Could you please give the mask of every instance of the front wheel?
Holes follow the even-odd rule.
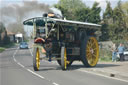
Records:
[[[73,62],[73,60],[69,60],[69,63],[67,63],[67,67],[70,67]],[[61,60],[57,60],[57,62],[61,67]]]
[[[97,62],[98,62],[99,54],[99,48],[98,43],[95,37],[91,36],[92,37],[85,37],[81,43],[81,48],[80,49],[81,53],[80,51],[81,55],[80,53],[81,59],[83,63],[86,67],[92,67],[96,66]]]
[[[39,48],[34,48],[33,55],[33,65],[34,71],[39,71],[40,63],[40,57]]]
[[[66,49],[63,45],[63,47],[61,47],[61,66],[62,70],[66,70],[67,68],[67,56]]]

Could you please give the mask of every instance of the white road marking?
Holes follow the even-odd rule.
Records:
[[[14,61],[23,68],[36,76],[42,79],[46,79],[44,77],[36,73],[29,69],[25,68],[25,66],[18,62],[17,61],[15,58],[15,56],[18,50],[18,47],[17,50],[14,52],[13,57]],[[51,84],[56,85],[60,85],[54,82]],[[31,55],[33,56],[32,51],[29,49]],[[47,79],[45,80],[48,80],[50,82],[52,81]]]
[[[24,66],[20,63],[18,62],[17,64],[24,68]]]
[[[15,63],[16,61],[16,59],[14,58]]]
[[[78,69],[78,71],[84,72],[92,74],[103,77],[112,79],[122,81],[124,82],[128,82],[127,80],[117,78],[113,77],[111,77],[104,75],[92,72],[84,70]]]
[[[124,82],[128,82],[127,80],[119,79],[120,78],[111,77],[100,74],[94,73],[89,71],[78,69],[78,71],[84,72],[96,75],[108,78],[116,80],[119,80]],[[18,50],[18,47],[17,50],[14,52],[13,57],[14,61],[19,65],[24,68],[28,71],[37,76],[43,79],[46,79],[44,77],[34,72],[29,69],[26,69],[25,66],[24,66],[18,62],[16,61],[15,56]],[[32,51],[29,49],[31,55],[33,56]],[[55,85],[60,85],[54,82],[52,83]]]
[[[31,55],[33,56],[32,51],[29,49]]]
[[[53,81],[53,85],[60,85],[58,84],[54,82]]]
[[[13,55],[13,58],[16,63],[17,63],[16,58],[15,60],[15,56],[18,50],[18,48],[17,48]]]
[[[29,69],[26,70],[37,76],[43,79],[46,79],[44,77],[36,73]]]

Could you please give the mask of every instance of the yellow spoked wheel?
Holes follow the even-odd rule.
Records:
[[[99,48],[98,43],[95,37],[89,37],[85,39],[84,38],[84,42],[82,42],[81,50],[81,54],[82,60],[85,66],[90,67],[92,67],[96,65],[98,61],[99,57]]]
[[[40,66],[40,57],[39,48],[35,48],[33,54],[34,52],[33,57],[33,66],[35,71],[38,71]]]
[[[65,47],[61,47],[61,64],[62,70],[66,70],[67,69],[67,65],[68,61],[67,63],[67,57],[66,48]]]
[[[89,65],[91,66],[95,66],[97,63],[99,55],[99,48],[98,43],[95,37],[90,37],[88,41],[87,40],[86,52],[85,50],[86,54],[86,57]]]

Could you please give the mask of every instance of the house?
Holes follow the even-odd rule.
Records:
[[[10,41],[11,42],[15,42],[15,34],[7,30],[7,36],[9,37]]]

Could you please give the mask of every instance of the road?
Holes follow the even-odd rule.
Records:
[[[70,69],[66,71],[62,71],[60,67],[57,63],[53,62],[49,63],[51,62],[45,61],[41,61],[40,71],[36,71],[36,73],[33,69],[32,62],[32,58],[31,49],[26,49],[20,50],[16,48],[18,47],[14,47],[8,49],[2,53],[0,53],[0,85],[128,85],[128,82],[122,81],[117,79],[109,78],[102,76],[97,75],[89,73],[85,71],[81,71],[80,68],[83,68],[83,66],[82,64],[80,65],[73,64]],[[84,68],[85,70],[87,69],[85,68]]]

